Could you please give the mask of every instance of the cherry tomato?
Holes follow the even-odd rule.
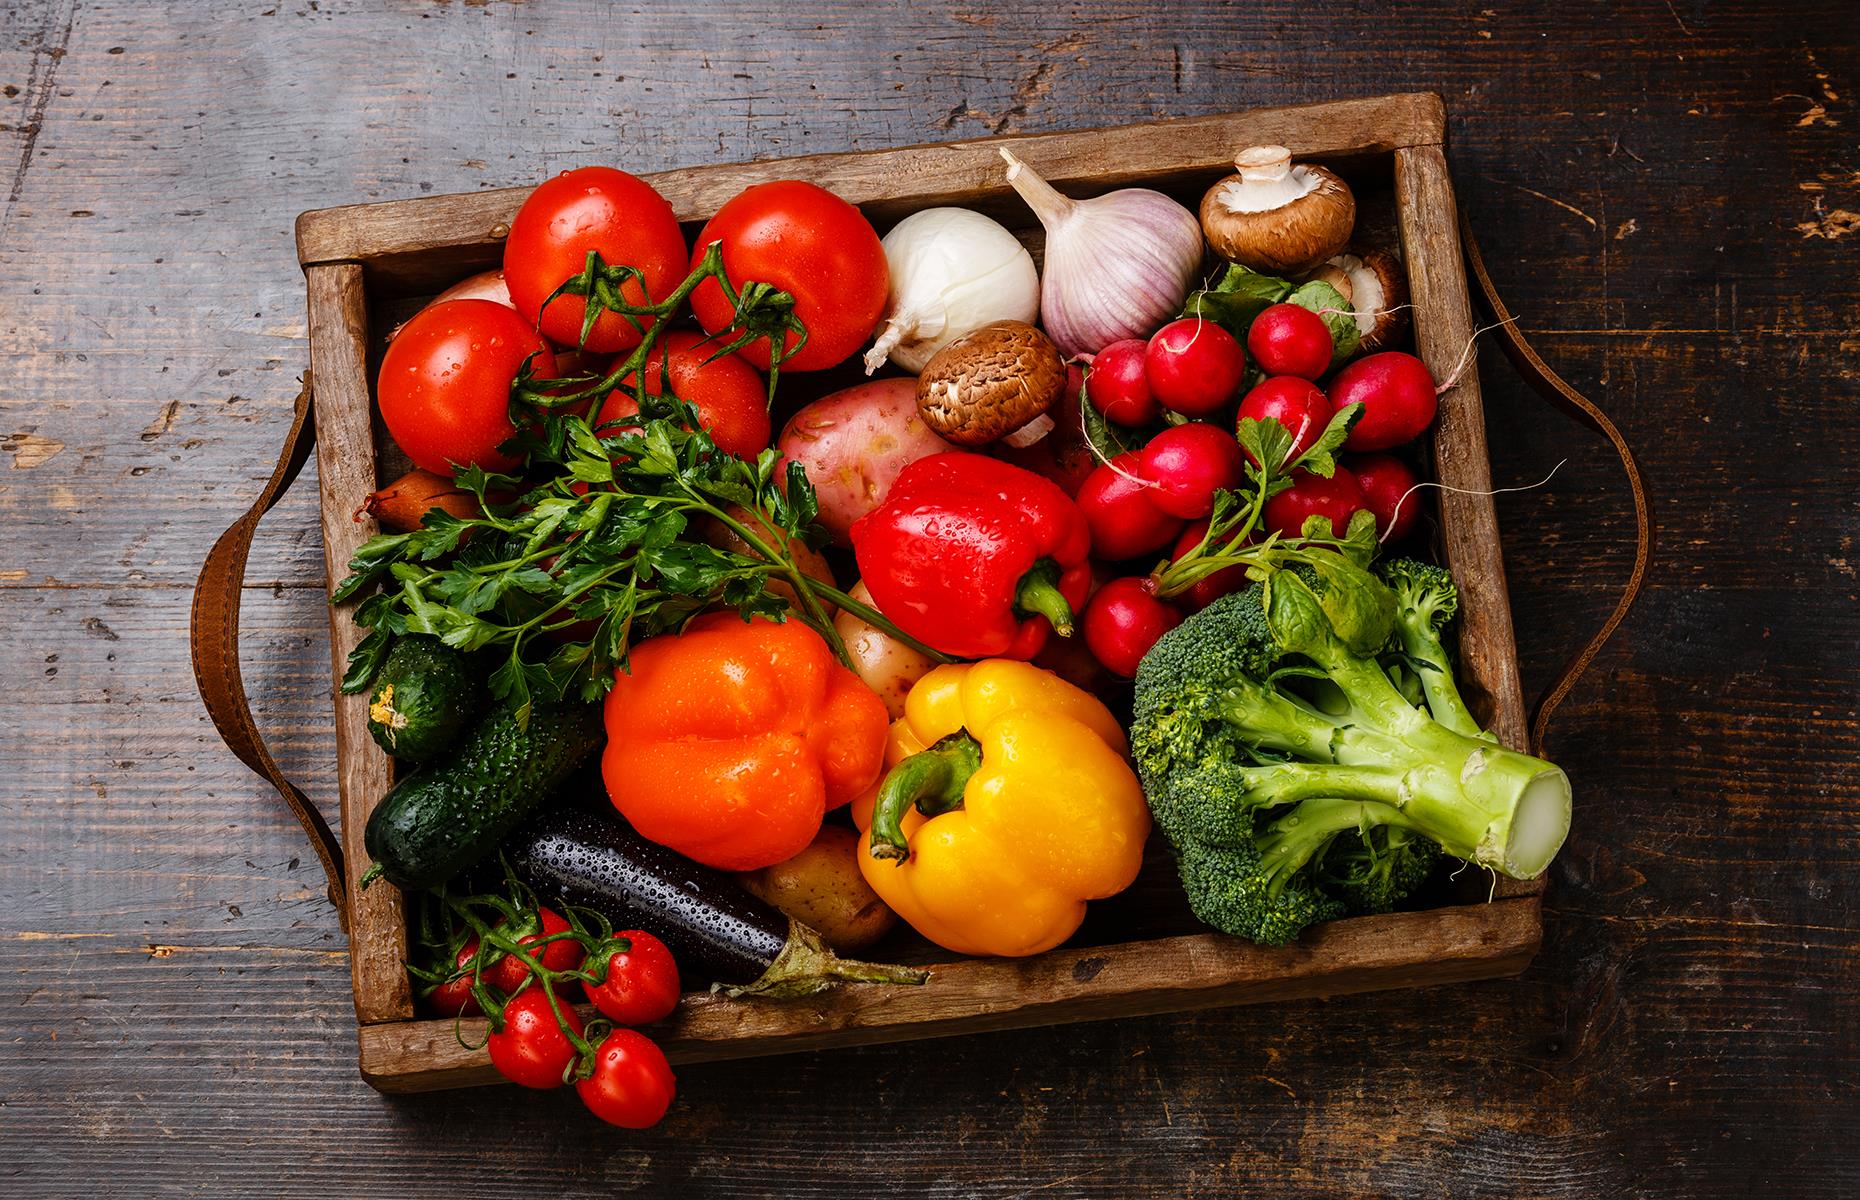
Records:
[[[425,1002],[433,1012],[445,1017],[476,1016],[481,1011],[471,991],[476,977],[468,972],[434,988],[425,998]],[[471,938],[462,946],[455,959],[455,968],[463,972],[477,954],[479,944],[477,938]]]
[[[1140,661],[1161,636],[1181,622],[1183,614],[1172,605],[1156,597],[1153,580],[1146,576],[1113,579],[1095,592],[1083,613],[1082,624],[1084,637],[1093,654],[1111,672],[1125,678],[1134,676]]]
[[[786,371],[820,370],[839,364],[865,344],[883,313],[889,294],[888,264],[877,234],[856,207],[813,183],[786,179],[752,186],[725,204],[704,227],[696,241],[692,261],[694,268],[712,242],[721,240],[727,277],[738,292],[749,282],[767,283],[794,297],[795,312],[807,331],[806,345],[780,365]],[[706,280],[692,295],[692,307],[702,327],[716,334],[730,326],[734,311],[715,280]],[[765,371],[769,368],[769,343],[763,338],[740,351],[748,362]],[[799,340],[790,332],[787,346]]]
[[[1155,485],[1148,498],[1167,514],[1187,519],[1206,517],[1212,510],[1217,490],[1237,488],[1244,476],[1243,453],[1235,437],[1223,427],[1205,423],[1193,422],[1165,429],[1148,442],[1140,453],[1141,475]]]
[[[507,472],[521,460],[498,452],[497,447],[517,432],[509,419],[510,386],[527,359],[536,377],[553,377],[557,365],[547,345],[516,311],[486,299],[463,299],[433,305],[413,317],[392,341],[383,358],[377,389],[379,406],[390,435],[417,467],[450,477],[453,463]]]
[[[665,1115],[676,1093],[675,1078],[663,1053],[657,1045],[635,1030],[614,1028],[595,1048],[592,1074],[576,1083],[576,1091],[589,1111],[605,1122],[622,1128],[643,1129],[656,1124]]]
[[[630,949],[610,955],[604,981],[586,986],[588,998],[602,1014],[622,1025],[650,1024],[668,1016],[678,1003],[681,993],[678,969],[669,948],[655,936],[639,930],[624,930],[618,935],[630,941]]]
[[[1093,357],[1085,385],[1091,402],[1106,419],[1125,426],[1140,426],[1149,424],[1160,418],[1161,408],[1152,394],[1146,376],[1145,359],[1147,343],[1140,339],[1130,338],[1111,343]]]
[[[597,251],[606,267],[629,266],[641,272],[645,283],[630,278],[620,289],[623,299],[635,305],[664,298],[678,287],[687,272],[688,250],[671,205],[647,183],[613,167],[592,166],[564,172],[536,187],[512,221],[504,252],[504,273],[511,300],[519,312],[553,341],[568,346],[580,346],[586,300],[566,293],[543,307],[554,290],[583,271],[589,251]],[[626,351],[640,343],[640,332],[618,313],[601,312],[588,336],[584,348],[600,352]]]
[[[1145,355],[1145,372],[1150,392],[1162,407],[1190,417],[1207,416],[1219,410],[1235,398],[1246,371],[1246,356],[1239,342],[1220,325],[1198,318],[1184,318],[1165,325],[1150,338]]]
[[[668,373],[673,394],[697,407],[700,420],[720,449],[742,458],[753,459],[769,444],[771,432],[766,385],[762,376],[735,353],[707,362],[721,346],[692,331],[670,331],[649,351],[644,365],[646,393],[660,396]],[[629,374],[602,404],[596,425],[636,416],[639,407],[632,392],[635,376]],[[618,433],[620,427],[600,431],[604,434]]]
[[[485,981],[504,993],[514,993],[530,975],[529,967],[524,961],[514,955],[504,955],[484,970]],[[559,939],[541,947],[541,963],[545,969],[553,971],[572,971],[581,964],[584,954],[582,945],[573,939]],[[570,922],[547,906],[539,906],[536,912],[538,930],[518,938],[518,944],[534,954],[533,948],[545,938],[572,929]]]
[[[1276,376],[1264,380],[1248,391],[1239,408],[1238,418],[1260,421],[1276,419],[1293,435],[1294,445],[1288,461],[1295,459],[1319,440],[1336,411],[1324,393],[1308,380],[1292,376]],[[1244,452],[1249,463],[1254,460],[1251,454]]]
[[[1184,521],[1159,509],[1149,494],[1156,489],[1141,477],[1141,458],[1136,452],[1125,452],[1093,470],[1080,487],[1075,500],[1088,521],[1094,557],[1117,562],[1160,549],[1177,536]]]
[[[1247,583],[1244,567],[1236,565],[1221,570],[1198,580],[1186,590],[1173,598],[1173,602],[1192,612],[1199,611],[1220,597],[1242,589]],[[1208,521],[1204,519],[1190,525],[1176,542],[1171,554],[1172,561],[1179,560],[1192,549],[1199,545],[1208,527]]]
[[[1246,348],[1253,361],[1268,375],[1294,376],[1315,381],[1328,370],[1334,354],[1334,344],[1328,325],[1314,312],[1296,304],[1280,303],[1268,307],[1256,317],[1247,331]]]
[[[1287,537],[1300,537],[1306,519],[1313,516],[1328,517],[1336,536],[1342,537],[1354,512],[1367,508],[1367,502],[1353,474],[1339,466],[1332,477],[1326,478],[1304,470],[1294,471],[1292,486],[1267,502],[1263,516],[1265,526]]]
[[[553,1012],[547,995],[540,986],[534,986],[512,998],[505,1007],[503,1026],[489,1035],[488,1048],[493,1065],[506,1078],[527,1088],[546,1089],[562,1086],[565,1074],[578,1053]],[[578,1013],[565,1001],[561,1003],[562,1016],[578,1037],[583,1027]]]
[[[1419,520],[1422,508],[1417,477],[1407,464],[1392,455],[1377,453],[1350,457],[1344,464],[1356,479],[1364,494],[1367,508],[1375,515],[1382,541],[1398,542],[1410,534]]]

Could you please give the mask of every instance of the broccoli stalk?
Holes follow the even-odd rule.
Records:
[[[1174,846],[1192,906],[1209,924],[1268,945],[1290,941],[1306,925],[1350,912],[1385,911],[1422,882],[1440,850],[1520,879],[1544,871],[1567,833],[1571,795],[1566,775],[1551,763],[1500,747],[1479,729],[1455,689],[1440,634],[1456,603],[1449,576],[1419,563],[1385,567],[1393,588],[1337,553],[1310,552],[1303,563],[1210,606],[1161,639],[1139,667],[1132,744],[1152,810]],[[1428,709],[1409,702],[1376,659],[1394,641],[1418,668]],[[1320,708],[1309,696],[1322,680],[1344,701]]]

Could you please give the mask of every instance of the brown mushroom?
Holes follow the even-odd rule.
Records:
[[[1046,413],[1060,397],[1067,372],[1059,350],[1047,336],[1026,322],[1006,320],[985,325],[944,346],[931,358],[918,378],[917,405],[924,424],[945,440],[966,447],[981,446],[1004,437]]]
[[[1349,187],[1331,170],[1308,163],[1292,164],[1290,151],[1283,146],[1263,146],[1246,149],[1234,160],[1239,173],[1220,180],[1204,194],[1199,215],[1209,245],[1223,258],[1264,273],[1290,276],[1310,271],[1346,248],[1354,228],[1355,202]]]
[[[1408,292],[1404,268],[1391,252],[1371,247],[1351,247],[1348,251],[1333,256],[1309,277],[1331,284],[1351,304],[1361,338],[1360,349],[1365,353],[1386,349],[1402,335],[1408,324]]]

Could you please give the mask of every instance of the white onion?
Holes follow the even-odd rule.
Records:
[[[1008,181],[1033,210],[1047,231],[1041,295],[1042,326],[1065,355],[1092,354],[1124,338],[1145,338],[1178,314],[1196,277],[1204,249],[1199,219],[1176,201],[1151,189],[1131,188],[1080,201],[1063,196],[1004,146],[999,152],[1009,164]]]
[[[876,342],[863,359],[869,375],[888,358],[906,371],[917,374],[942,346],[978,328],[1001,320],[1036,321],[1040,298],[1038,274],[1030,255],[1011,232],[990,218],[970,210],[950,207],[923,210],[904,219],[882,239],[890,275],[890,299]]]

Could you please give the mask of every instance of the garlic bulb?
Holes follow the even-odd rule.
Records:
[[[1030,255],[1014,235],[996,221],[971,210],[949,207],[923,210],[904,219],[882,239],[890,274],[890,298],[877,340],[863,358],[868,376],[888,358],[900,367],[916,375],[943,346],[979,328],[1005,319],[1033,324],[1039,309],[1039,277]]]
[[[1200,265],[1203,252],[1202,228],[1196,216],[1171,198],[1150,189],[1128,188],[1078,201],[1062,195],[1004,146],[999,152],[1009,165],[1007,180],[1040,218],[1047,234],[1041,293],[1042,325],[1066,356],[1097,352],[1114,341],[1146,337],[1179,313]]]

